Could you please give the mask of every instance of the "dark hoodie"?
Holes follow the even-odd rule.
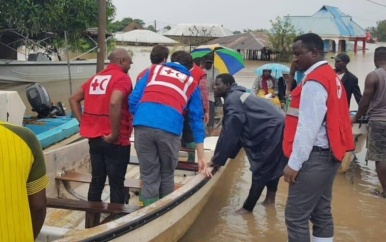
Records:
[[[234,158],[242,147],[245,151],[250,163],[250,169],[253,174],[253,183],[264,183],[281,176],[284,168],[287,162],[282,150],[282,145],[284,125],[284,113],[275,106],[269,101],[246,92],[246,89],[234,83],[226,94],[223,108],[224,114],[222,130],[216,146],[213,162],[219,165],[224,165],[228,158]]]

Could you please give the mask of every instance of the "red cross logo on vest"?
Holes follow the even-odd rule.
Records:
[[[91,95],[102,95],[106,93],[106,90],[111,79],[111,75],[95,75],[93,79],[90,84],[89,93]]]

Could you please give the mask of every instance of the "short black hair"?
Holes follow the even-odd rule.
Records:
[[[175,51],[171,56],[171,61],[173,62],[177,62],[184,66],[189,70],[193,68],[193,59],[191,55],[188,52],[184,51]]]
[[[194,63],[199,66],[203,63],[203,58],[202,57],[198,57],[198,58],[193,59]]]
[[[233,85],[231,84],[235,83],[235,79],[234,78],[231,74],[225,73],[219,75],[215,78],[218,79],[216,78],[221,78],[222,82],[225,84]]]
[[[167,47],[160,45],[155,45],[152,50],[150,55],[150,59],[152,64],[159,64],[163,61],[168,58],[169,53],[169,49]]]
[[[378,59],[376,60],[386,61],[386,47],[382,46],[381,47],[377,47],[375,50],[374,54],[374,58]]]
[[[304,47],[308,49],[309,50],[316,49],[319,53],[323,55],[324,53],[324,43],[321,37],[318,35],[314,33],[309,33],[298,36],[294,39],[294,43],[298,41],[301,41]]]

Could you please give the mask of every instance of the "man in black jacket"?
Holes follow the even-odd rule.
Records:
[[[267,186],[268,191],[264,204],[274,203],[278,182],[287,161],[283,153],[282,145],[284,125],[284,113],[276,107],[269,101],[246,92],[245,88],[237,85],[233,76],[229,74],[221,74],[216,77],[214,87],[214,91],[215,97],[224,97],[223,114],[223,126],[216,147],[212,161],[216,165],[221,166],[225,164],[228,158],[234,158],[242,147],[245,151],[249,161],[252,174],[252,183],[248,197],[244,203],[243,207],[237,211],[240,214],[251,212],[256,204],[265,186]]]
[[[341,80],[345,88],[347,96],[349,108],[350,106],[350,102],[352,94],[353,94],[358,105],[362,96],[361,93],[360,89],[358,85],[358,79],[355,75],[348,71],[347,66],[347,65],[350,61],[350,59],[348,55],[344,53],[340,53],[335,57],[331,57],[335,59],[335,69]]]

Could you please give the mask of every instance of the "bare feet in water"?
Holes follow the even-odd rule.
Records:
[[[267,191],[267,194],[265,199],[262,204],[262,205],[266,206],[269,205],[274,205],[275,203],[276,192],[273,192]]]
[[[235,213],[239,215],[251,214],[253,212],[243,209],[245,208],[241,208],[235,211]]]

